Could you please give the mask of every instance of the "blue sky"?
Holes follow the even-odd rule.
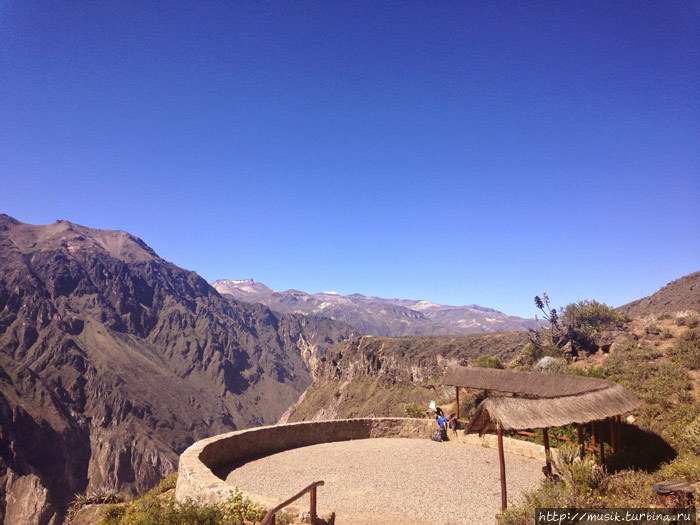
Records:
[[[590,297],[616,306],[652,293],[669,281],[700,269],[700,1],[498,2],[33,2],[0,0],[0,210],[24,222],[43,224],[63,219],[94,227],[126,230],[142,238],[164,257],[209,279],[252,277],[273,287],[424,299],[447,304],[479,304],[526,317],[535,313],[531,297],[547,290],[555,306]]]

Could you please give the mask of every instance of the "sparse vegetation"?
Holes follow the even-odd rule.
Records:
[[[669,353],[673,360],[680,365],[688,368],[694,370],[700,369],[700,328],[693,328],[681,335],[678,343]]]
[[[474,367],[488,368],[503,369],[504,367],[499,357],[491,355],[482,355],[477,358],[473,364]]]
[[[157,495],[154,489],[142,497],[134,500],[127,505],[109,505],[103,512],[100,525],[244,525],[246,521],[251,522],[260,521],[266,513],[266,509],[251,502],[237,490],[232,492],[228,501],[222,504],[202,505],[189,501],[182,503],[177,503],[172,492]]]
[[[676,324],[679,326],[686,326],[691,329],[700,326],[700,319],[696,316],[680,316],[676,318]]]
[[[162,494],[168,491],[176,488],[178,474],[177,472],[173,472],[160,481],[158,485],[151,490],[156,494],[154,495]]]
[[[520,370],[529,370],[544,357],[560,358],[564,357],[564,353],[562,349],[555,345],[539,345],[533,342],[530,342],[524,346],[518,356],[510,363],[510,367]]]
[[[643,507],[656,504],[652,484],[656,481],[677,479],[692,483],[700,482],[700,404],[691,393],[692,385],[688,371],[699,366],[700,329],[689,329],[680,333],[666,329],[670,317],[663,319],[656,318],[657,325],[637,325],[638,341],[618,345],[612,353],[595,360],[596,364],[583,369],[578,363],[567,366],[565,372],[616,381],[638,395],[644,404],[635,412],[635,424],[623,424],[624,450],[606,460],[607,473],[597,472],[592,460],[575,460],[577,448],[553,440],[551,445],[559,447],[559,461],[554,463],[562,479],[542,484],[537,490],[526,494],[522,504],[510,508],[499,516],[500,525],[532,525],[535,507],[574,507],[597,508]],[[537,345],[526,346],[514,364],[526,367],[538,357]],[[572,427],[551,431],[573,439]],[[676,318],[677,326],[687,326],[686,318]],[[540,432],[533,440],[541,442]],[[677,319],[686,319],[680,325]]]
[[[74,517],[79,510],[84,507],[91,504],[112,504],[121,502],[125,500],[125,496],[118,491],[113,487],[103,485],[87,492],[83,494],[76,494],[71,504],[70,504],[66,518],[66,523],[71,523]]]
[[[423,418],[425,415],[425,410],[421,406],[414,402],[404,404],[404,416],[410,418]]]
[[[568,344],[568,351],[575,357],[581,351],[592,353],[597,350],[596,337],[604,331],[620,328],[631,319],[603,303],[593,300],[584,300],[567,305],[562,315],[555,309],[550,307],[549,298],[545,292],[541,297],[535,296],[535,305],[549,323],[549,328],[543,328],[540,332],[530,331],[530,341],[537,346],[565,348]]]

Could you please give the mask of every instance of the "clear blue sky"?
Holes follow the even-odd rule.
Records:
[[[525,317],[535,313],[531,297],[546,290],[556,306],[591,297],[617,306],[651,293],[669,281],[700,269],[700,5],[699,1],[459,2],[422,1],[372,2],[39,2],[0,0],[0,210],[24,222],[44,224],[63,219],[94,227],[126,230],[146,240],[161,256],[210,279],[252,277],[272,287],[423,299],[449,304],[480,304]]]

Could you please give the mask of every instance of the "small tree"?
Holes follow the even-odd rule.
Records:
[[[565,309],[563,319],[564,325],[570,327],[576,331],[589,335],[609,329],[618,327],[628,320],[625,316],[619,313],[607,305],[594,300],[583,300],[578,302],[569,304]]]

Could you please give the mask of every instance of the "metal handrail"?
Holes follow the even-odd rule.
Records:
[[[268,511],[264,517],[260,525],[275,525],[275,516],[280,510],[302,497],[305,493],[310,492],[310,511],[311,523],[314,523],[317,517],[316,502],[316,497],[317,487],[324,485],[324,481],[320,480],[312,483],[293,496]]]

